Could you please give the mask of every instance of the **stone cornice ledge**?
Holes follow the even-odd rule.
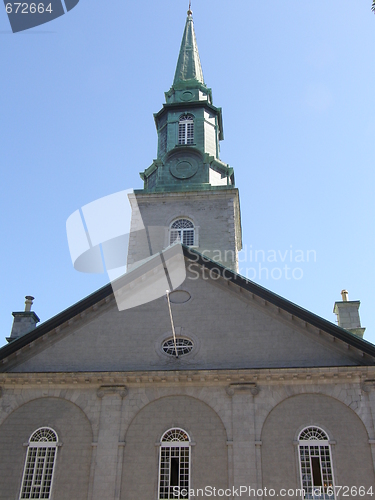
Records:
[[[7,389],[20,385],[25,388],[51,387],[51,383],[62,388],[83,386],[99,389],[102,385],[111,387],[118,386],[137,387],[140,383],[147,385],[155,384],[165,386],[175,386],[179,384],[220,386],[224,388],[234,384],[256,384],[259,388],[272,385],[327,384],[340,382],[345,383],[361,383],[361,387],[366,387],[366,391],[372,390],[375,379],[375,366],[350,366],[348,367],[291,368],[248,369],[232,370],[182,370],[115,372],[40,372],[30,373],[14,372],[0,373],[0,389]]]

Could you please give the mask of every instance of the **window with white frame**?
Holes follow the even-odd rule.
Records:
[[[50,499],[51,493],[55,459],[56,455],[58,440],[58,436],[54,430],[50,428],[45,427],[36,430],[31,436],[29,440],[24,469],[21,490],[19,500],[29,499]]]
[[[179,121],[178,136],[178,145],[190,145],[194,143],[194,118],[191,114],[187,114],[180,117]]]
[[[195,242],[195,231],[194,224],[190,220],[183,218],[175,220],[171,225],[170,230],[170,245],[178,241],[182,243],[187,246],[194,246]]]
[[[183,429],[177,428],[173,428],[164,433],[161,439],[159,473],[159,500],[182,499],[189,499],[190,469],[190,439],[188,434]]]
[[[299,436],[299,449],[300,465],[301,483],[305,493],[304,499],[325,499],[335,499],[334,488],[334,480],[332,466],[331,453],[329,439],[326,433],[318,427],[312,426],[302,430]]]
[[[162,345],[162,348],[165,353],[171,356],[182,356],[191,352],[193,348],[193,343],[190,339],[181,337],[177,337],[176,339],[172,338],[165,340]],[[177,354],[176,352],[177,349]]]

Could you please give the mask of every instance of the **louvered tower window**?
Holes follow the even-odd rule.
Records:
[[[299,434],[299,449],[300,463],[301,483],[305,493],[304,499],[320,500],[335,499],[334,488],[334,481],[331,457],[331,453],[328,436],[323,430],[317,427],[307,427]]]
[[[32,434],[29,440],[24,470],[20,495],[20,500],[29,499],[50,499],[52,486],[55,459],[57,448],[58,438],[56,432],[50,428],[45,427],[37,430]]]
[[[159,500],[182,499],[189,499],[190,469],[190,439],[188,435],[183,429],[177,428],[173,428],[164,433],[161,439],[159,473]]]
[[[187,114],[189,115],[184,115],[180,117],[179,121],[178,138],[178,144],[183,145],[189,145],[193,144],[194,140],[194,116]]]
[[[170,243],[171,245],[177,241],[179,241],[187,246],[194,246],[195,242],[195,231],[194,224],[190,220],[183,218],[176,220],[171,224],[170,233]]]

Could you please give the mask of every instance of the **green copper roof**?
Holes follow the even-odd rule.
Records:
[[[204,81],[202,69],[194,30],[193,21],[190,10],[189,9],[179,55],[173,85],[174,86],[179,83],[190,81],[195,81],[204,85]]]

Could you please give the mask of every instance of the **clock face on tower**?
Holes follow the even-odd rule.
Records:
[[[174,163],[170,165],[170,171],[173,176],[179,179],[186,179],[190,178],[195,175],[198,169],[198,165],[197,161],[191,158],[181,156],[183,157],[178,157]]]
[[[171,173],[173,177],[180,180],[189,179],[194,176],[197,172],[199,167],[203,163],[199,152],[184,149],[180,151],[176,151],[170,155],[167,161],[167,164]]]

